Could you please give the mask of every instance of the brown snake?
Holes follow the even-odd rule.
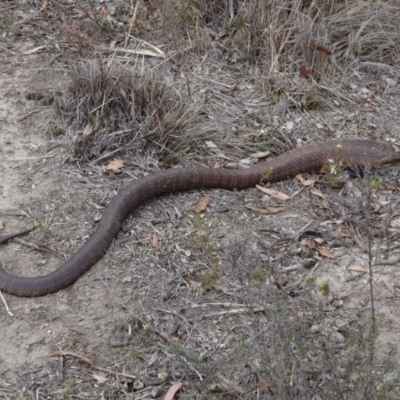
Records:
[[[236,189],[240,190],[254,186],[262,181],[267,182],[278,181],[291,178],[300,173],[324,169],[328,160],[332,160],[336,163],[342,162],[346,164],[376,167],[400,162],[400,152],[396,152],[384,144],[369,140],[357,139],[344,139],[340,140],[331,140],[307,145],[287,152],[277,157],[249,168],[240,170],[216,169],[201,167],[174,169],[158,172],[132,182],[114,197],[106,209],[95,231],[88,240],[71,258],[50,274],[37,277],[19,277],[11,274],[0,268],[0,289],[18,296],[32,297],[46,295],[68,287],[93,266],[104,254],[119,231],[123,222],[132,211],[150,199],[167,193],[180,192],[194,189],[217,188],[231,190]]]

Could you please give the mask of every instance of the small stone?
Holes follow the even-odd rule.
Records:
[[[343,302],[344,303],[342,299],[337,299],[339,300],[335,300],[332,302],[332,306],[336,307],[334,308],[339,308],[343,306]]]
[[[152,389],[150,394],[152,398],[157,398],[161,396],[162,392],[162,390],[160,386],[157,386]]]
[[[315,324],[313,325],[312,325],[310,329],[313,334],[316,334],[320,332],[320,328],[319,325]]]
[[[136,391],[141,390],[144,388],[144,383],[141,381],[135,381],[133,386]]]
[[[345,338],[342,334],[338,332],[334,332],[331,336],[330,338],[333,342],[338,343],[344,343],[345,339]]]
[[[388,85],[392,86],[396,86],[397,85],[397,81],[398,80],[394,79],[388,77],[384,77],[384,79]]]
[[[169,378],[169,374],[167,372],[163,371],[163,372],[158,373],[157,378],[158,376],[159,381],[162,383],[166,382]]]

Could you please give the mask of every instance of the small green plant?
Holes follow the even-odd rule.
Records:
[[[305,94],[305,98],[303,102],[301,102],[302,105],[305,110],[314,111],[322,110],[326,108],[326,107],[321,96],[322,92],[320,88],[318,86],[314,86],[312,89]]]
[[[65,131],[63,128],[54,125],[50,125],[47,130],[47,136],[52,139],[59,137],[64,135]]]
[[[4,17],[4,22],[8,25],[14,30],[16,30],[17,29],[14,24],[15,22],[14,16],[10,13],[6,13]]]
[[[169,154],[165,159],[165,163],[170,166],[177,165],[178,165],[181,163],[182,159],[179,154]]]
[[[210,243],[208,235],[202,232],[193,232],[193,234],[188,238],[183,238],[182,242],[196,248],[200,247],[210,253],[211,252],[215,252],[219,249],[217,243],[211,242]]]
[[[196,369],[197,368],[199,367],[199,363],[200,355],[195,352],[186,348],[182,345],[174,345],[169,348],[169,352],[173,354],[175,354],[182,358],[186,361],[196,365]]]
[[[321,110],[325,108],[324,107],[323,102],[313,95],[308,95],[307,97],[306,95],[305,105],[305,109],[311,111]]]
[[[336,161],[332,159],[329,159],[326,164],[324,170],[328,177],[332,178],[337,179],[337,176],[341,174],[350,163],[349,161],[349,164],[344,163],[340,161]],[[341,152],[341,146],[339,149],[339,146],[336,150],[337,154]]]
[[[67,243],[68,247],[71,249],[75,249],[81,246],[83,244],[76,238],[70,238]]]
[[[211,262],[214,264],[219,264],[221,262],[219,257],[218,256],[214,256],[211,258]]]
[[[192,226],[192,234],[187,238],[181,239],[188,245],[187,241],[189,238],[189,244],[194,247],[200,247],[210,253],[218,251],[218,244],[214,242],[210,241],[209,237],[207,233],[205,233],[212,225],[204,214],[200,213],[194,213],[187,216],[187,218],[190,222]]]
[[[24,394],[20,393],[17,393],[19,394],[17,396],[12,399],[15,400],[28,400],[28,396],[27,398]]]
[[[242,351],[246,353],[250,353],[251,352],[251,348],[245,339],[242,339],[238,341],[238,348]]]
[[[141,315],[137,317],[135,316],[134,316],[130,319],[129,323],[131,327],[132,330],[138,332],[144,330],[148,326],[149,320],[147,316],[145,315]]]
[[[373,344],[376,342],[378,335],[378,333],[376,329],[375,331],[373,324],[371,323],[364,335],[365,340],[369,343]],[[371,315],[371,319],[372,321],[372,317]]]
[[[333,184],[338,183],[340,174],[349,166],[352,165],[352,160],[346,160],[346,162],[341,161],[337,161],[333,159],[328,159],[322,171],[325,173],[325,181],[329,184]],[[340,154],[342,151],[341,145],[337,145],[336,154],[340,160]]]
[[[202,247],[206,248],[208,245],[208,236],[204,233],[203,233],[198,236],[198,242]]]
[[[262,173],[261,177],[262,179],[262,181],[266,182],[270,180],[272,176],[274,171],[273,168],[270,168],[270,169]]]
[[[257,269],[259,270],[254,270],[252,273],[252,277],[253,279],[261,284],[266,283],[267,279],[267,275],[265,271],[261,270]]]
[[[328,283],[326,282],[322,284],[319,287],[319,289],[321,293],[324,297],[328,297],[330,293],[330,288]]]
[[[308,307],[307,303],[306,302],[302,302],[300,305],[300,309],[304,312],[305,311],[307,311]]]
[[[37,219],[35,218],[33,221],[33,229],[38,231],[42,231],[44,232],[48,230],[48,227],[43,223]]]
[[[126,346],[121,349],[122,351],[128,358],[131,363],[131,364],[135,364],[139,361],[140,357],[140,354],[135,350],[130,347]]]
[[[113,32],[113,28],[110,22],[106,20],[101,23],[100,28],[101,32],[105,34],[111,34]]]
[[[380,178],[376,177],[377,178],[373,178],[369,180],[369,182],[370,186],[374,189],[378,189],[382,187],[382,183]]]
[[[146,326],[144,330],[144,334],[147,336],[151,336],[154,332],[153,328],[149,327],[151,326]]]
[[[113,388],[108,389],[104,390],[103,394],[103,398],[106,400],[112,400],[116,398],[118,398],[118,390]]]
[[[286,333],[286,337],[288,341],[289,342],[293,342],[295,338],[294,334],[292,333],[294,332],[288,332]]]
[[[74,380],[72,379],[70,379],[67,383],[66,387],[64,389],[64,395],[69,396],[70,396],[75,392],[76,388],[76,384]]]
[[[393,149],[394,147],[394,143],[395,143],[394,139],[389,138],[386,140],[386,144],[388,147]],[[375,140],[379,139],[377,138],[373,139]]]
[[[267,96],[267,101],[272,105],[276,105],[277,103],[277,99],[274,94],[270,92],[271,93],[267,93],[266,98]]]
[[[217,270],[213,269],[212,269],[204,276],[202,280],[202,284],[204,288],[208,288],[212,286],[216,283],[218,277],[218,273]]]
[[[316,278],[314,277],[309,277],[305,280],[304,284],[307,286],[311,286],[316,282]]]
[[[271,135],[268,133],[268,129],[267,129],[263,127],[263,128],[252,130],[248,133],[244,133],[243,137],[250,141],[255,143],[259,143],[259,146],[258,146],[254,149],[261,152],[266,150],[267,148],[270,149],[274,147],[273,139]]]
[[[235,22],[235,28],[239,30],[242,30],[246,28],[246,22],[243,17],[242,15],[238,14],[236,19]]]
[[[232,33],[233,31],[233,27],[231,25],[228,21],[226,21],[223,26],[223,30],[226,35],[228,35]]]

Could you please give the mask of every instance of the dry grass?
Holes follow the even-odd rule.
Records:
[[[254,133],[257,139],[265,137],[265,126],[272,125],[274,116],[283,116],[292,109],[305,113],[323,110],[335,110],[339,104],[352,104],[354,95],[348,86],[362,84],[363,71],[384,72],[396,77],[398,34],[395,8],[385,2],[378,3],[355,2],[330,5],[317,1],[257,1],[231,1],[227,2],[186,0],[181,2],[152,3],[146,8],[136,10],[135,26],[140,30],[149,24],[156,24],[165,36],[163,50],[172,49],[171,60],[183,64],[181,77],[166,67],[163,61],[144,68],[141,61],[115,55],[104,65],[95,62],[72,69],[69,86],[55,108],[58,126],[74,142],[75,154],[89,160],[100,158],[104,151],[116,151],[120,154],[139,154],[170,164],[181,163],[195,154],[202,157],[205,153],[204,142],[214,136],[214,132],[224,132],[224,138],[218,134],[218,139],[232,144],[232,132],[240,135],[242,130]],[[143,43],[134,39],[134,28],[125,43],[135,49],[143,49]],[[308,80],[298,72],[303,67],[319,76],[318,82]],[[260,145],[274,141],[281,132],[269,132]],[[229,69],[225,75],[217,73],[219,63]],[[248,116],[243,104],[251,105],[252,111]],[[318,46],[328,49],[332,54],[327,56]],[[174,25],[169,24],[171,20],[181,22]],[[209,93],[203,92],[206,83]]]
[[[344,2],[273,0],[223,1],[211,0],[150,1],[126,5],[124,46],[134,51],[145,45],[134,38],[139,36],[162,49],[167,59],[128,57],[121,52],[105,52],[101,63],[83,60],[70,71],[70,81],[53,105],[57,135],[61,132],[76,160],[101,165],[110,153],[150,170],[168,165],[249,163],[251,153],[269,150],[279,153],[298,144],[336,135],[335,128],[343,136],[353,132],[372,137],[387,138],[390,121],[379,98],[359,99],[359,93],[364,87],[384,98],[391,87],[382,90],[381,71],[396,79],[399,48],[398,7],[387,2],[348,1]],[[164,206],[143,212],[140,220],[126,224],[133,245],[109,256],[110,265],[122,264],[136,277],[122,307],[127,313],[112,321],[115,343],[109,365],[135,372],[136,379],[114,377],[93,389],[89,384],[92,372],[67,359],[64,395],[89,391],[93,398],[150,398],[150,388],[159,388],[162,393],[175,381],[186,382],[179,399],[399,399],[399,367],[395,346],[386,352],[380,351],[379,313],[375,310],[374,271],[369,271],[370,284],[366,309],[349,311],[327,281],[315,278],[322,258],[290,233],[303,227],[282,226],[282,220],[250,218],[239,204],[246,203],[246,194],[222,194],[229,213],[218,213],[218,206],[201,216],[189,212],[183,198],[165,200]],[[368,179],[353,193],[348,185],[336,199],[314,200],[293,182],[292,193],[301,193],[292,200],[290,211],[308,216],[315,238],[354,257],[365,258],[370,265],[386,261],[378,258],[383,252],[395,258],[397,235],[389,229],[394,213],[390,207],[379,208],[373,190],[383,190],[379,182]],[[319,222],[325,220],[344,221],[346,236],[338,237]],[[356,114],[363,100],[382,111],[374,115]],[[74,37],[65,35],[63,39],[73,47],[85,48],[90,39],[79,32],[79,43],[73,46]],[[155,231],[164,241],[155,249],[150,246],[148,239]],[[288,269],[311,258],[313,268]],[[319,78],[314,80],[299,73],[302,66]],[[96,28],[104,25],[91,4]],[[117,33],[111,18],[107,39]],[[243,238],[235,240],[232,232],[237,228]],[[263,201],[254,193],[251,202]],[[86,377],[77,379],[76,368]],[[69,348],[83,350],[74,342]],[[329,56],[318,45],[330,51]]]
[[[217,57],[225,56],[227,60],[239,60],[266,67],[268,72],[290,74],[300,67],[299,63],[307,63],[310,68],[315,61],[318,51],[309,44],[314,43],[326,47],[331,51],[337,68],[356,61],[371,61],[384,60],[387,65],[394,65],[397,59],[398,39],[397,8],[385,1],[373,2],[358,1],[330,3],[316,0],[308,1],[232,1],[220,2],[213,0],[185,0],[180,2],[175,2],[176,7],[172,8],[167,3],[164,10],[168,17],[179,17],[182,23],[180,27],[182,36],[188,36],[193,48],[204,51],[212,55],[214,46],[218,46],[220,52]],[[174,27],[162,26],[167,32]]]
[[[105,66],[100,63],[88,63],[73,68],[68,86],[62,96],[56,99],[53,108],[57,123],[56,132],[65,132],[67,137],[73,144],[75,157],[83,157],[87,160],[97,159],[109,151],[114,154],[131,156],[144,155],[169,164],[174,164],[183,159],[186,154],[197,149],[201,154],[201,144],[207,137],[212,125],[203,122],[200,114],[200,110],[194,99],[188,95],[187,88],[178,87],[164,70],[150,71],[137,68],[123,68],[111,63]]]

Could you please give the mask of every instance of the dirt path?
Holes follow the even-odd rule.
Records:
[[[27,217],[8,216],[4,215],[0,218],[4,227],[1,234],[8,234],[33,226],[34,218],[31,207],[37,207],[46,197],[48,187],[54,182],[51,173],[55,166],[50,158],[47,162],[43,149],[47,142],[43,134],[46,118],[49,114],[48,110],[40,110],[33,104],[25,99],[26,83],[35,71],[32,67],[35,63],[40,63],[40,57],[22,58],[18,64],[14,58],[10,57],[8,66],[3,65],[1,72],[1,107],[1,167],[2,175],[0,205],[0,210],[20,210],[26,213]],[[22,371],[42,364],[39,360],[46,356],[46,352],[37,343],[43,342],[43,331],[32,329],[31,310],[40,307],[31,302],[25,303],[17,299],[8,299],[15,315],[14,319],[2,313],[1,346],[0,353],[2,372],[12,371],[11,378],[17,379],[17,371]],[[31,256],[21,244],[10,244],[2,247],[2,262],[7,265],[13,265],[20,268],[21,273],[27,271],[33,273],[35,267]],[[43,80],[37,84],[44,84]],[[29,268],[22,268],[25,264]]]

